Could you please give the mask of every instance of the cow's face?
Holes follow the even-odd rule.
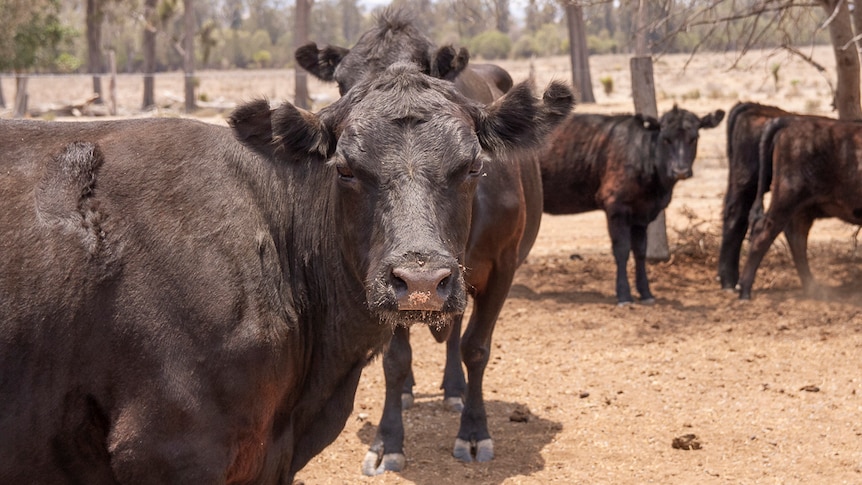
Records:
[[[680,180],[689,178],[693,175],[692,166],[696,157],[699,132],[700,128],[712,128],[718,125],[724,117],[724,110],[718,110],[701,118],[693,113],[674,106],[672,110],[664,114],[660,120],[660,130],[658,139],[657,156],[660,160],[666,161],[666,176],[671,180]]]
[[[325,153],[326,187],[320,187],[321,197],[331,197],[332,221],[346,274],[355,276],[365,287],[367,306],[381,320],[394,325],[419,321],[441,325],[466,308],[466,298],[463,259],[469,231],[474,194],[480,178],[497,163],[504,163],[494,155],[517,148],[535,146],[572,107],[571,91],[561,85],[553,85],[546,94],[544,106],[533,97],[529,85],[520,85],[488,108],[463,98],[451,84],[423,74],[413,64],[397,64],[373,80],[363,81],[317,117],[286,104],[274,112],[267,150],[257,150],[281,158],[294,153]],[[241,140],[267,139],[266,134],[250,134],[236,114],[231,120]]]

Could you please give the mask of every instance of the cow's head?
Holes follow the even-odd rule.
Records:
[[[442,79],[453,80],[469,63],[469,52],[463,48],[457,51],[451,45],[435,49],[432,41],[415,26],[409,13],[399,9],[385,8],[378,17],[376,26],[363,34],[351,49],[337,46],[328,46],[320,48],[313,42],[299,47],[295,52],[295,57],[299,66],[321,80],[338,84],[340,94],[344,95],[350,88],[369,75],[381,72],[389,66],[399,62],[411,62],[419,66],[424,73]]]
[[[473,200],[479,178],[496,163],[502,163],[501,152],[537,145],[554,125],[564,118],[573,104],[571,91],[564,84],[551,84],[542,101],[536,100],[528,83],[519,84],[504,97],[488,107],[466,99],[455,90],[453,84],[422,74],[414,64],[399,63],[348,91],[346,95],[316,115],[285,104],[271,112],[265,101],[239,108],[230,121],[240,141],[277,162],[297,166],[296,159],[318,159],[326,173],[326,186],[310,188],[331,199],[331,218],[347,273],[364,281],[368,307],[382,320],[395,324],[419,321],[442,324],[453,314],[464,312],[466,301],[463,260],[470,224]]]
[[[666,175],[671,180],[682,180],[692,176],[692,166],[696,157],[699,129],[716,127],[722,120],[725,114],[724,110],[718,110],[703,117],[699,117],[690,111],[680,109],[675,105],[672,110],[665,113],[659,121],[658,126],[659,131],[656,152],[657,159],[665,161],[667,171]]]

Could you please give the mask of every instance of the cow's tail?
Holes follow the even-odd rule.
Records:
[[[773,155],[775,139],[781,131],[789,124],[790,117],[778,117],[769,121],[766,125],[760,139],[759,150],[759,170],[757,194],[750,212],[749,220],[751,226],[764,216],[763,198],[770,189],[773,171]]]
[[[733,106],[728,116],[727,123],[727,142],[726,146],[728,160],[733,160],[733,146],[734,144],[732,139],[737,119],[739,115],[754,106],[752,103],[744,102],[739,102]]]

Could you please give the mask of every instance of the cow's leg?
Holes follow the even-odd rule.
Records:
[[[810,296],[818,296],[822,290],[816,282],[811,271],[807,255],[807,243],[810,230],[816,215],[809,211],[799,211],[791,219],[790,223],[784,228],[784,232],[789,244],[795,267],[799,276],[805,293]]]
[[[756,183],[749,183],[742,187],[738,187],[731,181],[728,186],[728,191],[724,199],[722,237],[719,254],[718,271],[721,288],[729,290],[734,289],[739,279],[739,271],[740,255],[745,236],[748,230],[748,216],[755,198],[757,188]]]
[[[631,231],[630,226],[625,217],[621,215],[608,213],[608,225],[609,233],[612,243],[612,250],[616,265],[616,294],[619,305],[625,305],[633,302],[631,291],[627,276],[627,263],[631,249]]]
[[[441,388],[444,392],[444,404],[452,411],[463,412],[463,398],[467,386],[461,362],[461,353],[460,349],[463,314],[456,317],[453,322],[451,332],[446,342],[446,360]]]
[[[494,458],[493,444],[487,425],[487,417],[483,395],[483,382],[484,372],[490,357],[491,338],[498,317],[510,289],[516,267],[517,267],[515,254],[508,258],[502,257],[503,264],[497,264],[489,273],[485,290],[478,289],[474,297],[473,311],[462,339],[461,353],[467,372],[467,391],[458,434],[452,454],[459,460],[467,462],[474,460],[473,451],[475,451],[475,460],[481,462],[489,461]]]
[[[739,280],[740,293],[739,298],[745,300],[750,299],[753,283],[757,269],[766,253],[775,239],[788,223],[797,205],[797,194],[789,194],[780,196],[776,190],[769,209],[763,217],[752,221],[749,252]]]
[[[406,461],[403,449],[404,430],[402,416],[402,393],[405,382],[411,370],[412,352],[409,341],[409,329],[398,326],[395,330],[389,346],[383,357],[383,365],[385,381],[385,399],[383,411],[375,439],[365,457],[362,466],[363,474],[370,476],[382,474],[386,471],[401,471],[404,467]]]
[[[411,367],[407,377],[405,380],[404,385],[402,391],[402,410],[410,409],[414,402],[414,395],[413,390],[415,386],[415,378]]]
[[[656,301],[650,290],[647,276],[646,267],[647,235],[647,226],[631,225],[631,232],[632,249],[635,262],[635,267],[636,287],[641,299],[641,303],[651,304]]]

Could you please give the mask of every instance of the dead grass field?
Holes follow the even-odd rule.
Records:
[[[836,221],[817,221],[812,231],[811,259],[815,275],[834,289],[829,300],[804,299],[785,244],[777,242],[759,270],[752,302],[738,303],[735,294],[720,291],[715,277],[721,206],[726,184],[725,125],[702,132],[694,178],[678,184],[667,216],[673,259],[649,267],[657,304],[616,307],[613,284],[614,265],[602,213],[546,217],[529,261],[519,271],[496,330],[485,384],[490,430],[495,440],[496,459],[486,464],[462,464],[450,457],[459,418],[443,409],[440,387],[444,352],[422,328],[414,331],[414,369],[417,381],[416,405],[405,413],[407,466],[403,473],[370,478],[360,475],[360,463],[375,432],[383,401],[383,375],[378,361],[363,373],[353,413],[340,437],[298,475],[307,484],[436,484],[447,483],[506,484],[582,483],[598,484],[683,483],[729,484],[862,483],[862,255],[856,247],[856,228]],[[791,110],[829,115],[831,95],[825,78],[800,60],[754,52],[740,61],[740,69],[728,71],[733,55],[700,54],[684,68],[686,56],[666,56],[657,60],[655,70],[660,113],[676,103],[701,115],[718,107],[728,111],[737,100],[760,101]],[[292,97],[292,71],[201,73],[200,93],[225,105],[265,96],[276,102]],[[581,112],[629,112],[632,108],[627,56],[595,56],[590,61],[598,103],[576,107]],[[31,106],[86,98],[89,79],[31,80]],[[160,75],[155,83],[161,109],[144,116],[178,116],[174,99],[182,93],[182,75]],[[533,66],[538,83],[571,78],[566,57],[536,60]],[[140,78],[121,80],[121,115],[139,116]],[[674,449],[671,441],[686,434],[695,434],[702,445],[698,450]],[[529,74],[527,61],[502,62],[518,81]],[[338,95],[333,87],[312,83],[312,89],[321,104]],[[813,55],[835,77],[830,49],[818,48]],[[523,406],[533,415],[527,423],[509,421],[509,415]],[[196,114],[209,122],[224,123],[222,112],[212,109]],[[614,80],[614,91],[605,95],[598,79],[608,76]],[[13,96],[11,80],[2,80],[7,99]],[[771,74],[774,63],[781,63],[777,86]]]

